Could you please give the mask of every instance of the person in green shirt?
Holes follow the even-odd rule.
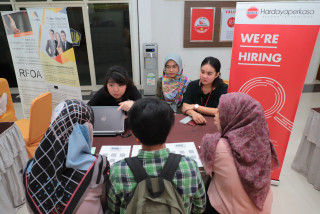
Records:
[[[174,123],[174,113],[170,106],[162,100],[154,98],[144,98],[135,102],[128,113],[128,121],[133,133],[139,140],[142,144],[142,149],[138,152],[138,157],[150,177],[155,177],[159,175],[162,170],[170,152],[165,146],[165,142],[171,128]],[[192,159],[182,155],[180,163],[174,175],[172,182],[177,191],[181,196],[183,200],[186,213],[202,213],[205,211],[206,201],[205,188],[196,162]],[[124,159],[115,163],[111,167],[108,185],[107,198],[108,204],[107,209],[107,213],[125,213],[128,201],[134,193],[137,184],[132,173]]]

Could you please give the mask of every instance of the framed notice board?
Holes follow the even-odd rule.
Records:
[[[236,2],[216,1],[185,1],[184,20],[184,48],[203,47],[232,47],[233,33],[235,20],[236,6]]]

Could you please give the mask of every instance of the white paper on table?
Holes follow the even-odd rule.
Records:
[[[129,157],[131,148],[131,146],[124,146],[113,145],[109,146],[102,146],[99,154],[106,156],[107,156],[108,160],[110,164],[111,165],[118,161],[123,159]]]
[[[167,143],[165,144],[166,146],[170,151],[170,152],[183,155],[191,158],[195,160],[198,166],[199,167],[203,167],[202,163],[200,160],[200,158],[197,150],[195,146],[194,142],[183,142],[179,143]]]
[[[133,157],[137,156],[140,149],[142,149],[142,146],[140,145],[133,145],[132,148],[131,157]]]

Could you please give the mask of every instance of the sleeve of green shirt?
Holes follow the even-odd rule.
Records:
[[[192,209],[192,213],[199,214],[197,213],[202,213],[205,211],[206,203],[206,199],[205,186],[202,179],[199,169],[197,169],[197,176],[198,186],[198,190],[194,196],[193,200]]]
[[[112,177],[110,176],[110,178],[107,184],[107,210],[109,210],[105,213],[111,214],[116,213],[120,213],[120,208],[121,204],[120,200],[117,195],[115,191],[115,189],[112,183]],[[116,172],[112,172],[110,169],[110,173],[115,173]],[[111,175],[113,174],[109,174]]]

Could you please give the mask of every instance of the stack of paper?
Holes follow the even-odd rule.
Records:
[[[194,142],[183,142],[179,143],[166,143],[166,149],[167,147],[170,151],[170,152],[183,155],[188,157],[194,159],[198,166],[198,167],[202,167],[203,166],[200,160],[197,149],[196,148]],[[113,145],[111,146],[102,146],[100,152],[101,155],[103,155],[107,156],[110,164],[111,165],[118,161],[131,156],[130,155],[131,146],[123,146]],[[143,147],[140,145],[133,145],[132,148],[131,157],[133,157],[137,156],[139,151]]]
[[[132,148],[131,157],[133,157],[137,156],[140,149],[142,149],[142,146],[140,145],[133,145]]]
[[[202,163],[198,154],[198,152],[195,146],[194,142],[185,142],[181,143],[166,143],[166,147],[170,150],[170,152],[183,155],[191,158],[195,160],[198,166],[199,167],[203,167]]]
[[[123,146],[114,145],[110,146],[102,146],[100,152],[101,155],[107,156],[108,160],[110,164],[111,165],[118,161],[123,159],[129,157],[131,148],[131,146]]]

